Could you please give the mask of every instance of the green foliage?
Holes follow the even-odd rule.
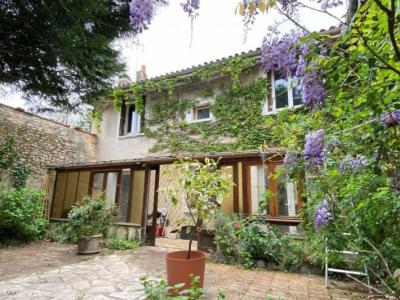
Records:
[[[101,132],[101,127],[100,127],[102,119],[102,112],[98,110],[93,110],[90,114],[90,119],[94,121],[95,122],[96,132],[99,133]]]
[[[332,169],[324,176],[319,179],[309,197],[308,210],[304,211],[307,243],[310,252],[314,260],[323,262],[324,256],[325,237],[328,237],[328,246],[333,249],[342,250],[351,250],[359,253],[356,260],[348,261],[343,255],[333,254],[329,256],[330,265],[347,266],[363,271],[365,263],[371,275],[375,280],[381,279],[390,283],[390,287],[396,292],[400,292],[400,286],[393,278],[393,274],[400,264],[400,257],[397,250],[400,245],[399,225],[400,205],[399,196],[395,193],[390,185],[390,179],[384,174],[377,174],[373,168],[369,167],[358,173],[352,173],[345,176]],[[314,231],[312,217],[314,213],[312,207],[320,199],[320,195],[326,193],[336,198],[332,202],[332,210],[336,217],[330,226],[321,231]],[[342,235],[347,232],[350,236]]]
[[[238,264],[246,268],[257,268],[257,261],[262,261],[273,264],[278,268],[284,270],[291,270],[301,267],[305,262],[305,255],[302,242],[295,241],[288,236],[281,234],[278,228],[273,226],[261,224],[262,220],[258,217],[249,217],[241,220],[228,217],[221,214],[216,219],[214,227],[215,231],[214,241],[217,246],[217,250],[214,254],[214,259],[218,261],[230,264]]]
[[[2,1],[0,5],[0,12],[2,16],[0,37],[2,41],[2,63],[0,67],[0,82],[4,84],[18,85],[25,92],[31,95],[50,99],[50,103],[55,106],[73,106],[75,100],[68,96],[72,94],[83,96],[81,101],[92,104],[94,96],[111,87],[112,83],[111,78],[123,72],[124,66],[118,58],[118,51],[111,48],[111,41],[132,30],[129,25],[129,1],[103,1],[88,0],[83,3],[73,1],[68,3],[33,1],[22,2],[16,1]]]
[[[118,214],[117,207],[108,205],[105,197],[102,194],[101,196],[89,197],[85,197],[79,205],[72,208],[68,215],[68,222],[66,228],[66,232],[69,239],[74,241],[92,236],[92,235],[101,234],[106,235],[110,227],[115,221]]]
[[[184,285],[183,283],[172,286],[168,286],[166,280],[162,279],[163,280],[157,281],[144,277],[140,278],[141,283],[144,287],[144,291],[146,296],[145,300],[196,300],[201,298],[204,294],[204,289],[199,288],[200,277],[196,276],[192,276],[191,285],[190,289],[181,290]]]
[[[28,168],[24,162],[18,160],[19,152],[15,146],[15,140],[14,136],[10,135],[6,135],[0,145],[0,176],[2,172],[7,172],[7,174],[10,174],[13,179],[13,186],[16,188],[21,188],[25,187],[27,178],[28,178],[30,172]]]
[[[200,152],[253,150],[258,148],[269,135],[265,123],[265,119],[262,115],[262,110],[266,96],[268,80],[264,78],[261,78],[246,85],[237,85],[235,89],[231,87],[225,89],[219,94],[215,96],[215,100],[210,109],[217,122],[206,122],[188,123],[184,121],[186,112],[196,104],[196,100],[184,99],[169,99],[154,105],[152,113],[152,119],[146,121],[145,135],[157,139],[157,144],[150,150],[155,152],[166,149],[175,152],[183,151],[188,152]],[[225,143],[221,142],[221,137],[233,138],[234,141]]]
[[[26,186],[26,182],[30,172],[29,168],[23,162],[19,162],[12,168],[11,172],[13,179],[13,186],[16,188],[22,188]]]
[[[15,142],[14,137],[10,136],[11,135],[6,135],[4,139],[0,145],[0,172],[9,169],[16,159],[18,154],[15,150]]]
[[[43,200],[47,194],[44,191],[31,189],[7,189],[3,187],[0,187],[0,244],[13,242],[25,242],[38,239],[44,236],[46,230],[47,220],[43,218]]]
[[[106,239],[103,244],[103,246],[109,249],[116,250],[130,250],[138,248],[140,245],[141,244],[137,241],[134,241],[124,240],[116,238],[109,238],[111,239]]]
[[[68,225],[67,223],[60,223],[58,224],[53,224],[53,225],[46,233],[46,238],[54,242],[62,243],[75,242],[75,241],[70,240],[70,238],[67,233],[67,229]]]
[[[189,210],[190,216],[189,225],[194,226],[194,233],[200,233],[204,228],[205,224],[219,208],[224,197],[229,193],[231,186],[231,182],[228,176],[220,169],[218,169],[218,162],[211,159],[206,158],[204,163],[194,160],[181,160],[174,164],[175,167],[174,174],[178,174],[178,179],[179,187],[175,188],[167,188],[166,190],[169,198],[173,204],[177,204],[178,199],[178,195],[182,195],[186,206]],[[191,245],[193,237],[193,231],[190,235],[189,251],[188,258],[190,258],[191,249]]]
[[[143,97],[146,93],[156,92],[160,93],[166,91],[167,98],[170,99],[174,97],[174,91],[177,86],[183,85],[201,80],[207,80],[214,77],[230,75],[231,79],[231,89],[234,94],[239,90],[240,84],[240,76],[243,71],[255,66],[256,62],[254,58],[248,58],[236,57],[232,59],[208,66],[199,68],[190,76],[163,77],[163,78],[155,80],[148,80],[144,82],[136,82],[132,83],[129,89],[124,89],[118,88],[113,91],[114,105],[114,110],[119,111],[124,100],[127,105],[134,104],[138,112],[143,112],[144,108]],[[212,90],[208,89],[206,95],[213,95]]]

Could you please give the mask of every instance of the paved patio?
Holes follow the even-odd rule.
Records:
[[[46,242],[36,243],[27,246],[0,249],[0,299],[110,299],[143,299],[143,291],[138,279],[142,276],[149,276],[157,278],[165,277],[165,268],[164,261],[166,253],[172,249],[185,247],[186,241],[177,242],[163,239],[158,241],[158,247],[142,247],[134,251],[123,251],[107,252],[97,256],[76,256],[72,245],[60,245]],[[365,295],[351,283],[332,281],[332,287],[328,289],[323,288],[323,278],[318,276],[294,274],[278,272],[246,270],[227,265],[208,263],[206,269],[206,286],[207,292],[206,299],[214,299],[219,290],[224,290],[227,299],[263,299],[267,295],[276,299],[362,299]]]

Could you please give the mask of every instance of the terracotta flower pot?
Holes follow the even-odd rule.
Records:
[[[99,245],[102,238],[102,235],[93,235],[93,236],[85,238],[79,239],[78,242],[77,253],[80,254],[95,254],[100,252],[100,247]]]
[[[179,283],[184,283],[185,285],[183,289],[188,289],[191,285],[191,275],[198,276],[200,277],[199,287],[203,288],[204,284],[204,277],[205,269],[206,255],[204,252],[196,251],[191,251],[191,258],[187,260],[187,255],[188,251],[176,251],[167,254],[166,258],[167,272],[168,285],[172,286]]]

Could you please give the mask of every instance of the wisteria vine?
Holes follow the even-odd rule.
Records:
[[[307,58],[309,51],[309,45],[305,44],[299,45],[300,34],[287,34],[280,38],[276,37],[271,39],[264,39],[261,49],[261,64],[265,71],[269,73],[278,70],[284,76],[295,76],[300,79],[303,85],[304,103],[310,108],[321,108],[324,104],[327,95],[320,70],[315,62],[307,62]]]
[[[141,33],[145,30],[148,29],[148,25],[150,25],[154,12],[154,0],[132,0],[130,4],[130,25],[133,29],[135,33]]]
[[[324,199],[320,204],[315,211],[315,227],[316,229],[320,229],[329,225],[333,219],[333,216],[329,209],[327,201]]]

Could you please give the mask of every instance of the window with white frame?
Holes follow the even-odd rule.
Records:
[[[120,120],[119,135],[122,136],[132,136],[137,135],[140,133],[141,129],[141,115],[140,113],[136,111],[135,106],[134,104],[129,105],[125,105],[125,103],[124,102],[121,109]]]
[[[212,120],[212,114],[210,108],[210,104],[208,103],[203,103],[193,107],[190,111],[189,110],[186,117],[186,121],[191,122],[195,122],[208,121]]]
[[[268,97],[264,107],[264,113],[271,113],[281,109],[297,106],[303,104],[302,85],[299,79],[293,76],[288,76],[285,78],[278,72],[272,72],[271,77],[271,95],[268,95]]]

